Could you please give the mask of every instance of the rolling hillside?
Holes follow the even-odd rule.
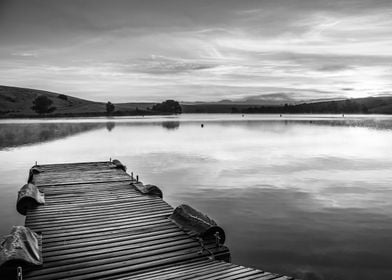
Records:
[[[35,98],[42,95],[46,96],[52,100],[53,102],[52,106],[56,107],[55,111],[45,115],[50,116],[69,116],[96,115],[104,115],[106,111],[106,104],[103,102],[97,102],[91,101],[57,93],[40,90],[16,87],[0,86],[0,117],[29,117],[40,116],[35,111],[31,109]],[[122,103],[120,104],[115,104],[116,111],[127,112],[133,111],[137,108],[144,111],[147,107],[151,107],[154,103]]]
[[[231,102],[225,104],[221,102],[203,103],[202,102],[191,104],[190,103],[182,104],[183,112],[186,113],[269,113],[278,114],[282,113],[301,114],[310,114],[308,113],[320,114],[392,114],[392,97],[368,97],[366,98],[362,98],[327,101],[312,101],[308,103],[272,105],[268,104],[244,104]]]

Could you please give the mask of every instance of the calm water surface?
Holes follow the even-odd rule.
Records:
[[[142,182],[159,185],[163,190],[165,199],[174,206],[187,203],[214,218],[226,231],[227,243],[231,250],[233,262],[308,279],[392,279],[392,118],[385,116],[306,116],[214,115],[183,115],[178,117],[42,120],[0,120],[0,235],[7,235],[12,225],[23,223],[23,218],[15,210],[16,193],[26,180],[28,171],[35,161],[46,163],[107,160],[111,157],[120,159],[132,171],[140,175]]]

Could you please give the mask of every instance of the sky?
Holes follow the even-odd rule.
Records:
[[[120,102],[159,101],[171,98],[181,101],[257,100],[264,99],[291,101],[343,98],[351,98],[392,94],[392,0],[386,0],[202,0],[77,0],[9,0],[0,0],[0,84],[5,85],[34,88],[58,92],[92,100]]]

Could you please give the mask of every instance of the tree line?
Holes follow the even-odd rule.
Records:
[[[231,112],[234,113],[274,113],[299,114],[297,113],[308,114],[316,113],[323,114],[368,114],[369,110],[367,106],[359,102],[352,100],[348,99],[343,101],[334,101],[311,103],[306,103],[294,105],[286,104],[282,106],[252,106],[245,108],[240,108],[232,107]]]
[[[172,100],[166,100],[166,101],[154,105],[150,108],[145,109],[147,110],[142,110],[136,107],[134,111],[122,111],[116,110],[116,105],[109,101],[105,104],[106,111],[101,113],[106,113],[106,115],[119,115],[134,114],[138,115],[161,114],[181,114],[182,110],[181,106],[178,101]],[[40,95],[33,100],[31,109],[37,113],[41,115],[52,113],[57,109],[53,104],[53,100],[45,95]],[[57,98],[64,100],[68,100],[67,95],[60,94]]]

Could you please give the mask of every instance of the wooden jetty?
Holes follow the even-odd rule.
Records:
[[[203,242],[193,236],[168,218],[173,212],[173,208],[155,194],[145,194],[137,187],[137,179],[125,172],[125,168],[111,161],[80,163],[40,165],[32,168],[29,181],[45,194],[45,204],[36,206],[26,210],[25,227],[42,235],[42,266],[23,270],[23,279],[29,280],[70,279],[74,280],[83,279],[131,279],[135,280],[150,279],[233,279],[287,280],[292,278],[230,263],[229,249],[213,240]]]

